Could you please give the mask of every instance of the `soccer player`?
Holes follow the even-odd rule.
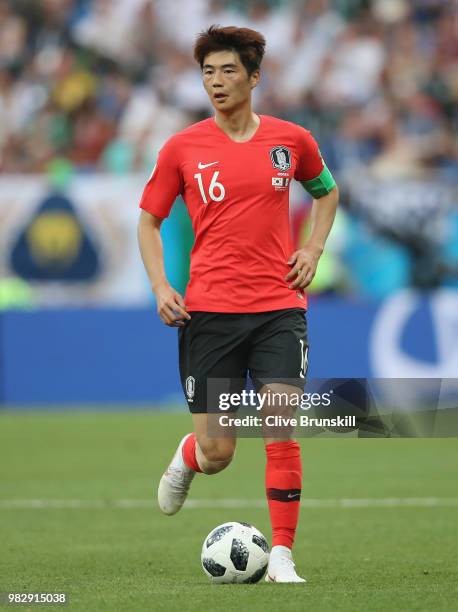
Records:
[[[169,139],[162,148],[140,202],[139,241],[142,258],[156,299],[159,316],[166,325],[179,328],[179,362],[182,385],[193,418],[194,432],[184,437],[159,484],[158,503],[164,514],[174,515],[184,503],[192,480],[197,473],[214,474],[226,468],[234,456],[236,437],[209,435],[210,408],[207,403],[207,380],[211,379],[243,379],[248,373],[261,393],[283,390],[302,393],[307,368],[306,299],[303,291],[311,282],[334,219],[338,200],[338,189],[311,134],[301,126],[266,115],[258,115],[252,111],[251,96],[260,79],[260,66],[266,43],[261,33],[245,28],[212,26],[197,37],[193,55],[202,69],[203,84],[215,110],[215,116],[190,126]],[[300,446],[285,429],[284,436],[264,437],[266,456],[265,487],[272,529],[272,545],[266,580],[278,582],[306,582],[296,572],[291,552],[298,521],[302,478]],[[184,299],[170,284],[165,276],[160,227],[180,193],[186,204],[196,237],[191,255],[190,278]],[[294,177],[313,197],[311,233],[304,248],[293,252],[289,224],[289,184]]]

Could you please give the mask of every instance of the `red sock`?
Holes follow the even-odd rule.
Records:
[[[296,441],[280,441],[265,445],[267,459],[265,481],[270,518],[272,529],[272,546],[281,545],[292,548],[299,516],[302,474],[300,447]]]
[[[202,472],[197,461],[195,452],[196,448],[196,436],[194,432],[188,436],[182,448],[182,453],[183,459],[186,465],[190,468],[196,472]]]

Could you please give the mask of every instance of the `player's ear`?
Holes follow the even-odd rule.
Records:
[[[251,89],[254,89],[258,84],[260,80],[260,70],[255,70],[250,76],[250,81]]]

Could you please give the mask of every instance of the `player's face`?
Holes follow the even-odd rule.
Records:
[[[244,105],[250,101],[251,91],[257,84],[259,80],[259,71],[255,71],[250,77],[240,59],[238,53],[230,51],[220,51],[208,54],[205,58],[202,71],[204,86],[215,109],[224,112],[228,112]]]

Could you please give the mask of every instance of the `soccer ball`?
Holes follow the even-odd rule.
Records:
[[[204,541],[202,549],[201,560],[204,571],[213,583],[256,583],[263,577],[267,568],[269,557],[269,548],[265,537],[252,525],[242,522],[227,522],[213,529]]]

